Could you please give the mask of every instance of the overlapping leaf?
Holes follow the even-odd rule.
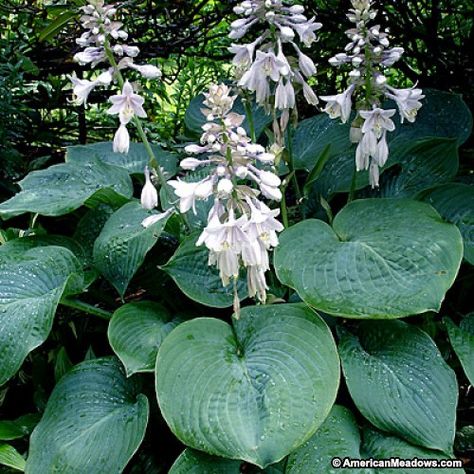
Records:
[[[58,216],[69,213],[85,204],[92,207],[101,202],[108,202],[116,204],[123,204],[131,197],[133,192],[131,179],[126,171],[122,168],[102,162],[96,158],[92,158],[84,163],[67,163],[56,165],[41,171],[34,171],[19,183],[21,191],[10,199],[0,205],[0,218],[8,219],[27,212],[31,212],[49,216]]]
[[[121,473],[143,440],[148,419],[148,402],[146,397],[139,393],[136,383],[126,378],[119,361],[114,358],[100,358],[83,362],[75,367],[64,376],[55,387],[49,399],[41,421],[32,433],[26,468],[27,474],[41,474],[53,472],[69,474],[88,474]]]
[[[474,186],[460,183],[452,183],[437,187],[429,191],[423,196],[423,200],[431,204],[447,221],[457,225],[461,232],[464,242],[464,258],[470,263],[474,265]]]
[[[458,390],[455,373],[446,363],[431,338],[424,331],[400,321],[363,322],[357,336],[342,330],[339,349],[346,382],[350,393],[357,407],[366,418],[378,428],[398,436],[414,444],[448,453],[452,452],[454,439]]]
[[[174,318],[161,304],[147,301],[125,304],[115,312],[111,320],[108,331],[108,336],[111,346],[124,365],[128,377],[137,372],[153,372],[158,349],[164,339],[179,322],[178,318]]]
[[[95,158],[104,163],[124,168],[131,174],[143,174],[145,168],[148,164],[150,159],[145,147],[142,143],[131,143],[128,153],[113,153],[113,142],[101,142],[92,144],[67,147],[66,162],[81,164],[87,163],[91,159]],[[166,151],[157,145],[150,145],[156,158],[163,170],[171,176],[175,174],[176,170],[177,159],[175,154]]]
[[[132,278],[143,262],[147,253],[157,241],[166,223],[166,218],[146,228],[142,224],[143,220],[151,214],[142,208],[139,202],[134,201],[126,204],[118,210],[108,219],[94,245],[93,254],[94,264],[101,273],[117,290],[122,297]]]
[[[218,270],[213,266],[209,266],[208,261],[209,252],[205,246],[196,247],[196,242],[199,234],[194,234],[184,239],[179,248],[167,264],[160,268],[170,275],[182,291],[191,299],[207,306],[222,308],[233,306],[233,285],[223,287]],[[239,296],[243,299],[247,293],[245,280],[240,277],[237,283]]]
[[[472,385],[474,385],[474,313],[472,313],[464,318],[463,318],[459,326],[455,325],[451,319],[445,318],[445,324],[447,328],[450,341],[460,361],[466,375]]]
[[[50,246],[30,249],[21,254],[13,253],[0,254],[0,384],[2,384],[15,374],[30,351],[42,344],[50,333],[56,308],[62,296],[66,293],[81,291],[83,283],[81,265],[74,255],[66,248]]]
[[[347,206],[335,217],[332,228],[320,220],[308,220],[298,223],[281,234],[280,244],[275,253],[274,263],[278,278],[282,283],[295,289],[304,301],[315,308],[334,315],[358,318],[397,318],[439,309],[446,292],[454,281],[462,258],[462,239],[458,229],[454,225],[445,223],[429,205],[404,199],[369,199],[354,201]]]

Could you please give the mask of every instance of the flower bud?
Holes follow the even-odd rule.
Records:
[[[121,124],[115,134],[113,144],[113,151],[117,153],[128,153],[129,149],[130,141],[128,130],[124,124]]]
[[[184,158],[180,163],[180,167],[185,170],[194,170],[202,164],[203,163],[199,160],[195,158]]]
[[[231,193],[233,189],[233,184],[231,180],[226,178],[224,178],[219,181],[217,188],[218,193],[226,195],[232,194]]]
[[[145,168],[145,184],[142,190],[141,195],[141,204],[144,209],[150,210],[156,207],[158,203],[158,195],[157,191],[150,178],[150,173],[148,169],[149,168]]]

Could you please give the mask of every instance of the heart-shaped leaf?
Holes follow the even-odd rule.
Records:
[[[444,218],[449,222],[456,224],[459,228],[463,237],[464,243],[464,258],[470,263],[474,265],[474,186],[460,183],[450,183],[436,188],[428,192],[423,196],[423,200],[432,205],[440,214]]]
[[[371,321],[361,323],[358,337],[342,329],[339,350],[346,382],[350,393],[357,407],[366,418],[378,428],[401,437],[414,444],[451,453],[454,439],[458,389],[455,373],[445,362],[431,338],[422,330],[401,321]]]
[[[324,422],[314,435],[302,446],[289,455],[285,474],[298,474],[317,473],[334,474],[338,473],[345,474],[371,474],[375,472],[370,469],[345,469],[332,464],[332,459],[337,458],[341,459],[346,458],[359,459],[364,458],[361,454],[361,439],[358,426],[352,413],[345,407],[335,405]]]
[[[357,318],[397,318],[432,310],[437,311],[447,291],[455,280],[462,258],[462,239],[458,229],[453,225],[445,223],[430,206],[419,202],[401,199],[369,199],[351,202],[335,217],[332,228],[320,220],[306,220],[282,232],[274,259],[277,275],[282,283],[295,289],[306,303],[329,314]]]
[[[326,324],[313,311],[301,304],[247,307],[242,310],[239,319],[233,321],[233,327],[220,320],[208,318],[198,318],[179,325],[163,342],[158,353],[156,369],[156,387],[158,400],[163,416],[176,436],[188,446],[216,455],[248,461],[263,468],[281,459],[308,439],[325,419],[334,402],[339,383],[339,363],[332,336]]]
[[[142,208],[139,202],[134,201],[126,204],[118,210],[108,219],[94,245],[93,253],[94,265],[101,273],[117,290],[122,297],[132,278],[143,262],[147,253],[156,243],[167,221],[166,217],[145,229],[142,224],[143,220],[150,214]]]
[[[22,190],[10,199],[0,205],[0,218],[7,219],[29,212],[50,216],[60,216],[71,212],[85,204],[92,207],[100,202],[125,203],[132,195],[133,191],[131,179],[124,169],[104,163],[96,158],[92,158],[85,163],[67,163],[55,165],[45,170],[31,172],[28,176],[19,183]]]
[[[213,266],[209,266],[208,261],[209,252],[205,246],[196,247],[196,243],[199,234],[195,234],[185,238],[174,255],[161,269],[171,276],[180,289],[191,299],[207,306],[221,308],[230,307],[233,303],[233,289],[232,285],[223,287],[218,270]],[[247,287],[245,281],[239,277],[238,286],[238,292],[241,299],[245,298],[247,294]]]
[[[412,445],[401,439],[394,436],[388,436],[373,429],[365,428],[363,431],[363,449],[367,457],[375,459],[389,459],[393,458],[401,460],[416,460],[416,465],[420,468],[407,468],[406,472],[412,474],[464,474],[465,472],[462,467],[456,468],[447,468],[443,467],[435,468],[431,468],[437,461],[450,459],[450,457],[444,455],[438,451],[434,451],[418,446]],[[393,469],[389,468],[380,468],[373,471],[378,474],[398,474],[402,472],[399,467],[394,466]],[[462,464],[462,460],[458,460],[454,461]],[[355,471],[351,470],[351,474]]]
[[[284,461],[280,463],[269,466],[265,469],[260,469],[254,466],[250,466],[240,461],[232,460],[209,455],[198,451],[187,448],[183,452],[178,458],[170,469],[169,474],[241,474],[244,468],[246,474],[256,474],[260,473],[267,474],[285,474]]]
[[[460,361],[466,375],[472,385],[474,385],[474,313],[473,313],[463,318],[458,328],[450,318],[444,318],[445,325],[448,331],[450,342]]]
[[[143,143],[131,143],[128,153],[113,153],[113,142],[100,142],[95,144],[71,146],[67,148],[66,157],[66,162],[82,164],[88,161],[92,158],[96,158],[105,163],[124,168],[131,174],[143,174],[145,168],[148,164],[150,159]],[[177,158],[175,154],[166,151],[157,145],[150,145],[160,166],[170,177],[176,173]]]
[[[165,308],[157,303],[145,301],[125,304],[115,312],[110,322],[108,330],[108,336],[111,347],[123,363],[128,377],[137,372],[150,372],[154,371],[157,352],[163,340],[179,322],[178,318],[173,318]]]
[[[137,385],[126,378],[119,361],[114,358],[103,358],[90,360],[77,365],[61,379],[54,389],[49,399],[41,421],[32,433],[26,469],[27,474],[42,474],[55,472],[83,474],[121,473],[143,440],[148,418],[148,402],[145,396],[138,393]]]
[[[239,461],[216,457],[187,448],[178,458],[173,465],[168,474],[240,474],[241,472],[240,468],[242,463]]]
[[[16,253],[0,253],[0,385],[4,383],[17,372],[28,353],[43,343],[49,335],[57,306],[67,287],[67,293],[79,291],[83,284],[81,265],[74,255],[64,247],[36,247],[20,254]]]

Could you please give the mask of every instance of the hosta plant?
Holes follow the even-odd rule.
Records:
[[[474,320],[462,296],[472,286],[474,202],[473,181],[459,173],[459,151],[472,132],[472,117],[461,97],[447,92],[388,86],[386,72],[404,51],[389,47],[387,36],[374,22],[376,13],[370,0],[352,0],[350,43],[330,61],[337,66],[351,65],[348,89],[333,96],[322,96],[327,114],[316,110],[315,64],[304,51],[317,47],[315,32],[325,27],[306,15],[303,6],[281,0],[250,0],[237,4],[230,34],[236,74],[225,84],[213,84],[191,102],[185,116],[186,138],[170,147],[153,144],[144,125],[148,115],[139,80],[160,80],[159,68],[134,62],[139,49],[126,43],[128,36],[120,19],[121,6],[92,0],[81,8],[80,22],[84,29],[75,60],[92,67],[86,80],[71,74],[74,100],[83,107],[92,89],[107,87],[115,91],[104,111],[120,118],[113,141],[68,147],[64,162],[28,174],[19,184],[18,193],[0,205],[4,241],[0,248],[0,399],[11,415],[0,421],[0,464],[29,473],[224,473],[256,472],[296,474],[337,472],[337,459],[419,459],[418,472],[463,472],[460,448],[472,428],[464,417],[466,388],[474,382]],[[296,108],[299,91],[314,114],[299,122]],[[387,473],[388,467],[364,466],[343,472]],[[141,142],[130,140],[131,124]]]

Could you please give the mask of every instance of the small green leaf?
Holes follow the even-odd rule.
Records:
[[[0,420],[0,440],[5,441],[13,440],[25,437],[30,433],[39,421],[39,415],[35,414],[27,414],[20,417],[15,420]]]
[[[131,179],[124,169],[104,163],[96,159],[91,159],[84,164],[68,163],[51,166],[44,170],[31,172],[28,176],[19,183],[22,190],[10,199],[0,205],[0,218],[7,219],[29,212],[50,216],[60,216],[71,212],[85,204],[92,208],[101,202],[124,203],[132,196],[133,191]]]
[[[233,327],[218,319],[198,318],[181,324],[168,335],[159,349],[156,366],[156,390],[161,412],[174,434],[188,446],[215,455],[247,461],[262,468],[279,461],[311,436],[324,420],[334,403],[339,383],[339,361],[331,333],[321,318],[306,306],[298,304],[247,307],[242,310],[239,319],[233,321]]]
[[[378,428],[403,438],[414,444],[452,454],[455,426],[458,389],[455,373],[446,363],[431,338],[422,330],[401,321],[368,321],[361,324],[358,337],[342,329],[339,350],[346,382],[350,393],[357,407],[366,418]]]
[[[62,377],[65,374],[73,367],[73,365],[66,351],[65,347],[61,347],[57,354],[54,369],[55,379],[57,383]]]
[[[0,443],[0,464],[7,466],[20,471],[24,472],[25,466],[26,465],[25,460],[18,452],[14,447],[8,444],[4,443]]]
[[[157,241],[167,221],[165,218],[147,228],[143,227],[142,221],[151,214],[142,208],[139,202],[133,201],[123,206],[110,217],[104,226],[94,245],[93,253],[94,265],[101,273],[117,290],[121,296],[123,296],[131,280],[144,261],[146,255]]]
[[[199,234],[194,234],[184,239],[174,255],[161,269],[171,276],[183,293],[193,300],[204,305],[212,307],[223,308],[232,306],[233,302],[233,288],[231,284],[224,288],[218,271],[214,266],[209,266],[208,261],[209,250],[204,246],[197,247],[196,243]],[[241,299],[244,299],[247,295],[247,291],[246,282],[241,278],[238,279],[238,292]]]
[[[463,318],[459,327],[455,325],[453,321],[449,318],[444,318],[444,322],[446,326],[451,344],[459,359],[466,375],[472,385],[474,385],[474,313],[473,313]]]
[[[110,322],[108,330],[108,336],[111,347],[123,363],[128,376],[138,372],[153,372],[158,349],[164,339],[179,322],[178,318],[173,318],[165,308],[157,303],[144,301],[124,305],[115,312]]]
[[[39,37],[40,42],[46,41],[51,39],[64,28],[65,25],[67,24],[79,14],[75,11],[65,11],[60,14],[45,28],[40,32]]]
[[[28,353],[43,343],[50,333],[56,308],[63,294],[76,292],[82,290],[83,284],[83,277],[80,263],[70,251],[62,247],[51,247],[34,248],[26,251],[21,255],[15,254],[0,254],[0,385],[4,383],[15,374],[20,367]]]
[[[306,220],[284,231],[280,237],[280,244],[275,251],[274,262],[278,278],[282,283],[295,289],[304,301],[315,308],[333,315],[364,319],[369,318],[390,319],[422,313],[430,310],[438,311],[446,293],[454,281],[462,259],[462,239],[458,229],[454,225],[445,223],[431,206],[419,202],[402,199],[369,199],[354,201],[348,205],[335,217],[332,228],[320,220]]]
[[[29,456],[27,460],[26,470],[27,474],[42,474],[55,472],[81,474],[121,473],[143,440],[148,419],[148,402],[145,396],[139,393],[137,385],[125,377],[120,362],[114,358],[102,358],[83,362],[76,366],[61,379],[54,389],[48,401],[43,417],[31,436]]]

